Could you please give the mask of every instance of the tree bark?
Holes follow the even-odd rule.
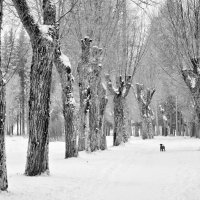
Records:
[[[5,85],[3,79],[2,69],[0,68],[0,190],[2,191],[7,190],[8,186],[7,175],[6,161],[5,144],[5,122],[6,110],[5,105],[6,107],[5,98]],[[2,24],[3,10],[3,2],[4,1],[0,0],[0,39],[1,37]],[[0,55],[0,65],[1,67],[1,53]],[[1,48],[1,39],[0,41],[0,50]]]
[[[65,158],[76,157],[78,154],[78,150],[76,144],[76,135],[74,123],[75,123],[75,100],[73,96],[73,88],[72,84],[73,80],[73,76],[72,76],[70,63],[68,57],[63,54],[60,49],[59,28],[57,28],[57,31],[55,39],[55,43],[56,47],[55,52],[55,57],[54,62],[56,66],[57,70],[59,74],[62,88],[62,94],[63,110],[65,129]]]
[[[5,120],[5,110],[6,112],[5,105],[6,107],[5,98],[5,87],[2,76],[2,72],[0,68],[0,190],[6,190],[8,187],[7,175],[6,162],[5,144],[5,134],[4,130]],[[0,1],[0,3],[0,8],[2,5]],[[2,11],[0,14],[1,15],[2,15]],[[0,58],[0,62],[1,64],[1,60]]]
[[[97,46],[93,46],[92,48],[91,57],[91,62],[89,66],[89,83],[91,99],[90,98],[89,117],[89,135],[88,140],[89,138],[90,151],[92,152],[99,149],[100,147],[100,140],[99,121],[99,115],[98,90],[98,86],[101,81],[100,75],[102,67],[101,66],[99,62],[101,54],[102,54],[102,49],[98,48]]]
[[[81,61],[78,65],[77,72],[78,72],[79,80],[79,86],[80,104],[80,111],[79,109],[80,117],[80,126],[79,131],[80,129],[79,138],[79,151],[85,150],[85,148],[86,140],[85,142],[86,137],[85,133],[86,123],[86,116],[87,112],[85,112],[86,109],[87,89],[89,85],[88,80],[88,70],[90,54],[90,44],[92,41],[90,38],[86,37],[85,38],[81,40],[81,48],[82,50]]]
[[[30,37],[33,51],[30,78],[30,88],[29,111],[29,137],[27,159],[26,165],[25,174],[31,176],[38,175],[45,172],[49,173],[48,153],[49,139],[48,127],[49,125],[49,113],[50,93],[51,79],[53,60],[54,53],[53,48],[54,50],[53,40],[54,30],[53,26],[55,23],[54,19],[56,14],[55,7],[49,0],[43,0],[44,16],[44,25],[41,29],[37,23],[36,24],[33,18],[30,14],[29,8],[25,0],[13,0],[14,5],[22,22],[28,33]],[[43,28],[49,29],[45,32]]]
[[[99,140],[100,144],[99,145],[101,150],[103,150],[107,149],[106,134],[106,132],[104,128],[105,124],[103,123],[105,123],[104,116],[105,111],[108,100],[106,96],[106,90],[103,86],[100,80],[98,88],[99,93],[98,97],[99,95],[99,134],[100,138]]]

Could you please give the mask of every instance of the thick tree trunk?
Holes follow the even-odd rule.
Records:
[[[49,111],[50,95],[51,79],[54,51],[53,39],[54,31],[53,25],[55,24],[55,15],[56,17],[55,6],[48,0],[43,0],[44,16],[44,25],[40,28],[38,24],[36,24],[33,18],[30,14],[29,8],[25,0],[13,0],[14,5],[22,22],[28,33],[30,37],[33,51],[31,70],[30,77],[30,88],[29,111],[29,138],[27,158],[25,174],[31,176],[38,175],[45,172],[49,173],[48,155],[49,135],[48,131],[49,121]]]
[[[199,70],[199,63],[197,62],[194,63],[192,60],[193,65],[193,69],[189,70],[182,70],[182,74],[183,78],[191,93],[194,101],[195,106],[194,104],[196,114],[198,121],[199,125],[200,123],[200,74],[198,68]]]
[[[88,83],[88,69],[90,54],[90,43],[93,41],[87,37],[85,37],[81,42],[81,46],[82,52],[81,61],[78,66],[77,70],[79,78],[79,86],[80,104],[80,111],[79,109],[80,117],[80,126],[79,131],[80,129],[79,138],[79,151],[85,150],[85,148],[86,140],[85,142],[86,136],[85,132],[86,126],[86,116],[87,112],[85,112],[86,108],[86,104],[85,102],[87,97],[86,92],[87,89],[89,84]]]
[[[50,89],[51,83],[52,64],[53,50],[52,45],[47,39],[41,38],[37,43],[33,45],[33,54],[31,70],[30,85],[29,113],[29,140],[27,160],[25,174],[32,176],[40,174],[49,170],[48,157],[49,133],[48,134],[49,118]]]
[[[90,151],[92,152],[99,149],[100,147],[100,140],[99,113],[99,101],[98,94],[99,84],[101,83],[101,79],[100,75],[102,67],[101,66],[99,62],[100,62],[100,57],[102,53],[102,49],[98,48],[97,46],[93,46],[92,48],[91,57],[91,62],[89,68],[89,81],[90,93],[91,99],[90,97],[89,116],[89,138],[88,136],[90,147]]]
[[[2,191],[7,190],[8,186],[7,175],[6,162],[5,143],[5,122],[6,110],[5,105],[6,107],[5,98],[5,87],[3,79],[2,71],[1,66],[1,54],[0,56],[0,190]],[[1,37],[2,24],[3,10],[3,2],[4,1],[0,0],[0,39]],[[1,48],[1,39],[0,41],[0,50]]]
[[[152,122],[151,118],[143,117],[142,120],[142,139],[152,139],[153,137],[153,129]]]
[[[89,130],[88,141],[90,149],[88,150],[92,152],[99,149],[99,141],[98,143],[99,137],[99,129],[98,125],[99,125],[98,117],[98,113],[97,100],[96,94],[97,86],[95,89],[95,83],[91,89],[91,98],[89,112]]]
[[[110,92],[114,97],[113,96],[114,110],[114,122],[113,141],[113,145],[116,146],[120,145],[123,141],[124,142],[128,141],[127,135],[125,128],[125,121],[124,117],[125,107],[125,99],[127,96],[129,92],[131,85],[131,76],[127,76],[125,77],[125,81],[123,81],[121,75],[117,80],[117,84],[116,84],[118,88],[116,90],[112,85],[112,83],[110,79],[109,75],[106,75],[107,87]]]
[[[120,145],[123,141],[123,137],[125,134],[125,130],[124,113],[124,101],[123,97],[119,94],[116,94],[114,97],[114,128],[113,134],[114,138],[113,141],[113,145],[116,146]]]

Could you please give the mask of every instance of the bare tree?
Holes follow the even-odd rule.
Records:
[[[169,25],[173,40],[173,44],[176,49],[176,53],[179,60],[179,64],[178,67],[183,79],[188,87],[195,103],[195,109],[199,124],[200,122],[200,92],[199,88],[200,78],[200,68],[199,64],[200,52],[200,48],[199,44],[200,40],[200,31],[199,27],[200,17],[200,2],[196,0],[192,1],[172,0],[168,0],[166,3],[167,7],[166,18]]]
[[[125,99],[129,92],[132,82],[134,76],[135,76],[136,72],[140,65],[140,61],[145,51],[147,43],[145,35],[145,29],[142,23],[137,22],[134,20],[130,22],[127,10],[126,0],[123,0],[121,5],[122,7],[122,18],[120,21],[122,25],[118,27],[121,34],[118,38],[117,43],[123,43],[117,46],[118,55],[117,71],[115,67],[116,83],[116,89],[111,85],[113,85],[111,80],[110,75],[106,75],[107,86],[112,95],[114,95],[113,101],[114,109],[114,145],[119,145],[122,141],[127,142],[129,135],[129,133],[125,131],[125,124],[129,124],[131,123],[125,122],[125,115],[126,99]],[[129,120],[126,114],[126,120]],[[133,18],[133,16],[130,17]]]

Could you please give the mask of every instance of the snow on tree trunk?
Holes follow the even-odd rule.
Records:
[[[139,105],[140,113],[142,121],[142,138],[145,139],[149,139],[153,138],[153,132],[152,121],[153,113],[149,106],[151,102],[151,100],[155,91],[155,90],[146,89],[146,91],[145,91],[144,90],[144,86],[141,84],[136,84],[136,97]],[[145,93],[144,95],[144,91]]]
[[[5,98],[5,85],[3,79],[2,69],[0,67],[0,190],[4,191],[5,190],[8,188],[7,173],[6,164],[6,160],[5,143],[5,122],[6,110],[5,105],[6,107]],[[0,0],[0,39],[1,37],[1,32],[3,12],[3,2],[4,1]],[[0,66],[2,66],[1,63],[1,53],[0,56]],[[0,41],[0,50],[1,48],[1,39]]]
[[[182,70],[182,74],[183,78],[191,93],[194,101],[195,110],[199,125],[200,123],[200,71],[198,67],[198,63],[193,63],[193,70]]]
[[[80,116],[80,124],[79,143],[79,151],[85,150],[85,146],[86,140],[85,142],[86,135],[85,137],[86,120],[86,116],[87,112],[85,112],[86,108],[87,91],[88,85],[88,69],[90,54],[90,44],[92,41],[90,38],[86,37],[85,38],[81,40],[81,48],[82,50],[81,61],[78,65],[77,72],[78,72],[79,80],[79,86],[80,104],[80,112],[79,110]]]
[[[112,83],[109,75],[106,75],[107,87],[110,92],[114,97],[113,96],[114,108],[114,124],[113,141],[113,145],[116,146],[120,145],[122,142],[126,142],[128,140],[127,136],[128,138],[125,128],[124,110],[125,106],[125,99],[129,92],[131,85],[131,76],[127,76],[125,79],[125,81],[123,81],[121,76],[118,78],[117,83],[117,89],[115,89],[112,85]]]
[[[76,157],[78,154],[78,149],[76,143],[75,124],[74,126],[75,120],[75,100],[73,96],[73,85],[72,87],[73,77],[71,71],[71,66],[68,57],[62,53],[60,49],[59,36],[59,30],[57,27],[57,33],[55,39],[55,47],[56,45],[55,53],[54,62],[60,77],[61,84],[62,88],[62,94],[63,110],[65,129],[65,158]]]
[[[54,53],[53,36],[55,32],[53,26],[55,23],[54,19],[56,14],[55,7],[49,0],[43,0],[44,16],[44,25],[39,26],[34,20],[30,13],[29,8],[25,0],[13,0],[14,5],[22,22],[28,33],[30,37],[33,51],[32,62],[31,66],[30,79],[30,87],[29,110],[29,140],[28,145],[27,160],[26,165],[25,174],[31,176],[38,175],[45,172],[49,173],[48,153],[49,139],[48,127],[49,125],[49,112],[50,94],[51,80],[53,60]]]
[[[98,48],[97,46],[93,46],[92,48],[91,57],[91,61],[89,67],[89,83],[91,99],[90,98],[89,117],[89,133],[88,140],[89,138],[90,151],[92,152],[99,149],[100,148],[100,144],[99,125],[99,116],[98,89],[98,85],[101,80],[100,77],[100,73],[102,68],[100,64],[99,65],[99,60],[102,53],[102,49]]]

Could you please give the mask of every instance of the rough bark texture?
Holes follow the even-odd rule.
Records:
[[[131,85],[131,76],[127,76],[125,79],[125,81],[123,81],[121,76],[118,78],[117,83],[117,89],[114,89],[111,81],[109,75],[106,75],[107,87],[111,94],[115,96],[113,97],[114,107],[114,120],[113,145],[116,146],[120,145],[122,142],[126,142],[128,140],[127,136],[128,138],[125,128],[124,110],[125,106],[125,99],[129,92]]]
[[[89,133],[88,140],[90,148],[89,150],[92,151],[94,151],[100,148],[100,139],[99,120],[99,104],[98,91],[99,87],[98,87],[101,81],[101,77],[100,76],[102,67],[101,66],[99,62],[100,62],[100,58],[102,53],[102,49],[98,48],[97,46],[93,46],[92,48],[90,65],[89,66],[89,83],[91,99],[90,98],[89,117]]]
[[[3,78],[1,67],[1,54],[0,56],[0,190],[4,191],[5,190],[8,188],[7,174],[6,163],[5,142],[5,111],[6,113],[5,105],[6,107],[5,100],[5,87],[4,83]],[[0,39],[1,37],[2,18],[3,16],[2,10],[3,5],[3,1],[1,0],[0,1]],[[0,50],[1,48],[1,39],[0,41]]]
[[[80,116],[80,122],[79,145],[79,151],[85,150],[85,146],[86,140],[85,142],[86,135],[85,137],[86,120],[86,116],[87,112],[85,112],[86,108],[87,91],[88,85],[89,87],[88,80],[88,70],[90,54],[90,43],[93,41],[87,37],[85,37],[81,42],[82,55],[81,56],[81,61],[78,66],[77,70],[79,78],[79,86],[80,104],[80,112],[79,110]]]
[[[49,137],[48,129],[49,121],[49,114],[50,92],[51,80],[52,68],[52,64],[54,52],[53,40],[54,30],[53,26],[55,17],[55,8],[52,3],[48,0],[43,0],[44,18],[44,25],[50,25],[47,33],[43,33],[43,32],[30,14],[29,8],[25,0],[13,0],[14,5],[22,22],[28,33],[30,37],[33,51],[30,78],[30,88],[29,111],[29,138],[27,158],[25,174],[31,176],[38,175],[45,172],[49,173],[48,155]]]
[[[57,29],[57,33],[55,39],[55,45],[56,45],[54,61],[55,64],[60,77],[61,84],[62,88],[62,93],[63,111],[65,127],[65,158],[76,157],[78,154],[78,150],[76,144],[76,135],[74,123],[75,121],[75,101],[73,95],[73,86],[72,88],[73,77],[71,73],[71,69],[70,62],[66,62],[68,61],[68,57],[63,54],[60,49],[59,36],[59,29]]]
[[[102,53],[102,49],[98,48],[97,46],[93,46],[92,48],[91,57],[91,62],[89,66],[89,83],[91,99],[90,98],[89,117],[89,138],[88,136],[90,147],[90,151],[92,152],[99,149],[100,148],[100,144],[99,125],[99,116],[98,89],[98,85],[101,79],[100,78],[101,66],[99,62],[100,57]]]
[[[106,134],[106,132],[104,128],[105,123],[104,116],[105,111],[108,100],[106,94],[106,90],[103,86],[100,80],[99,83],[98,89],[99,103],[99,138],[100,136],[99,143],[100,149],[103,150],[107,149]]]
[[[0,68],[0,190],[6,190],[8,186],[7,177],[6,161],[5,144],[5,135],[4,131],[5,119],[5,110],[6,112],[5,105],[6,107],[5,100],[5,86],[2,77],[2,72]],[[1,64],[1,60],[0,58],[0,62]]]
[[[139,105],[140,113],[142,121],[142,138],[145,139],[149,139],[153,138],[153,134],[152,121],[153,113],[149,106],[151,102],[151,100],[155,91],[155,90],[146,89],[146,91],[144,91],[144,86],[141,84],[136,84],[136,97]]]

